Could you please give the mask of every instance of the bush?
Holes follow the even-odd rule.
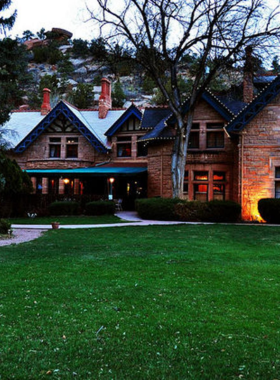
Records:
[[[179,219],[175,212],[175,205],[183,201],[179,199],[159,198],[150,198],[148,199],[140,199],[136,200],[135,207],[136,205],[136,210],[142,219],[157,220],[166,220],[166,221]]]
[[[51,203],[48,208],[50,214],[55,216],[64,215],[77,215],[79,212],[79,204],[78,202],[68,201],[57,201],[52,203]]]
[[[115,203],[112,201],[94,201],[86,204],[86,214],[89,215],[93,215],[95,216],[100,215],[109,214],[113,215],[115,211]]]
[[[186,221],[197,221],[210,222],[227,223],[231,223],[239,221],[241,212],[241,207],[238,203],[231,201],[222,201],[214,200],[212,201],[206,202],[190,201],[179,204],[175,206],[175,211],[177,215],[179,220]]]
[[[177,219],[178,220],[183,221],[198,222],[202,220],[202,216],[205,212],[205,203],[198,201],[183,201],[175,205],[175,212]]]
[[[264,198],[259,200],[258,205],[258,209],[261,216],[266,222],[274,224],[279,224],[280,222],[280,199],[270,198]]]
[[[0,219],[0,234],[8,234],[8,232],[11,228],[11,223],[4,219]]]
[[[231,201],[223,201],[213,200],[205,203],[205,211],[201,216],[203,221],[213,222],[226,223],[232,223],[240,221],[241,211],[241,207],[238,203]]]

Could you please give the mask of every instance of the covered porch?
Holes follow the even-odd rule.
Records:
[[[34,189],[34,193],[39,194],[45,194],[61,196],[65,196],[65,200],[77,196],[90,195],[97,199],[110,200],[122,200],[123,208],[129,210],[134,209],[134,199],[146,197],[147,191],[147,167],[139,166],[127,167],[129,166],[96,166],[96,167],[65,169],[30,169],[26,170],[32,181]]]

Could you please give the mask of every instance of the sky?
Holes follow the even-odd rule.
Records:
[[[7,17],[17,8],[17,19],[11,31],[8,31],[8,35],[12,37],[21,36],[25,30],[29,30],[35,34],[43,28],[49,31],[54,27],[64,29],[74,34],[73,35],[72,39],[79,38],[90,40],[99,36],[94,31],[94,27],[92,22],[83,22],[90,17],[86,9],[85,0],[12,0],[12,4],[6,12]]]

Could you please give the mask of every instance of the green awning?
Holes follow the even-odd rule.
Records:
[[[146,167],[92,167],[90,168],[86,168],[64,169],[35,169],[25,170],[30,175],[38,176],[39,175],[43,177],[58,176],[78,176],[76,177],[83,176],[107,176],[105,177],[112,176],[132,176],[148,172]]]

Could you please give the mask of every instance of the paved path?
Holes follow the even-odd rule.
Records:
[[[94,228],[115,227],[122,227],[139,225],[143,226],[148,225],[161,225],[180,224],[184,223],[185,224],[194,224],[189,222],[171,221],[144,220],[139,218],[136,212],[132,211],[122,211],[115,214],[122,220],[124,220],[128,223],[121,223],[123,222],[111,224],[96,224],[62,225],[58,228],[65,229],[88,228]],[[27,225],[13,224],[12,227],[13,230],[18,229],[34,229],[47,230],[52,228],[51,225]]]

